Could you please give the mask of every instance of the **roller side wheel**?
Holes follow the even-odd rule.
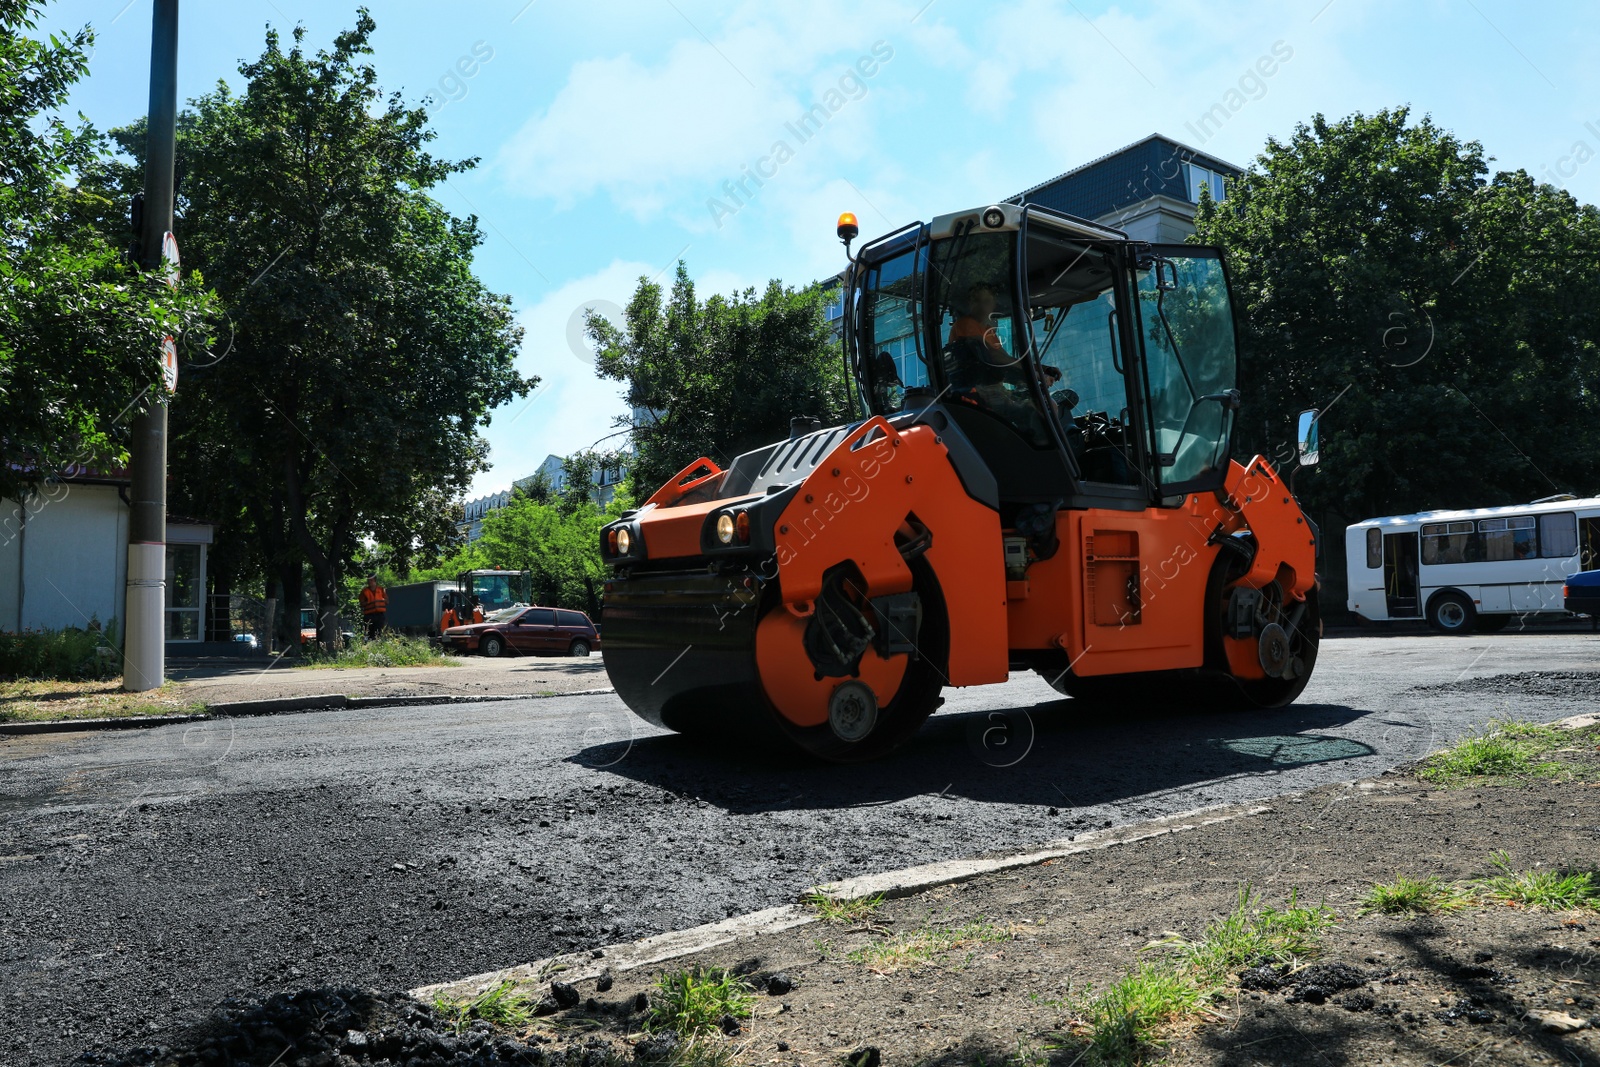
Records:
[[[1314,584],[1307,594],[1302,612],[1286,606],[1272,643],[1261,652],[1289,675],[1284,677],[1242,678],[1232,674],[1222,638],[1228,622],[1228,585],[1243,573],[1236,558],[1226,554],[1218,557],[1207,583],[1206,670],[1199,673],[1194,691],[1196,704],[1217,711],[1279,708],[1293,702],[1303,692],[1313,673],[1318,656],[1323,629],[1320,611],[1320,585]]]
[[[1295,670],[1293,676],[1285,678],[1244,679],[1232,677],[1220,680],[1223,695],[1234,689],[1243,699],[1243,706],[1264,709],[1282,708],[1298,698],[1308,684],[1317,660],[1323,629],[1320,611],[1318,588],[1314,587],[1307,593],[1305,609],[1297,623],[1286,631],[1287,647],[1284,654]],[[1241,706],[1236,698],[1232,706]]]
[[[923,607],[923,619],[916,641],[918,652],[911,656],[898,689],[887,703],[879,705],[870,688],[857,681],[841,678],[830,701],[830,721],[816,727],[798,727],[774,710],[772,714],[783,734],[811,755],[830,762],[847,763],[865,762],[882,757],[909,739],[941,704],[940,694],[945,680],[942,665],[948,658],[949,633],[944,602],[931,568],[922,560],[915,560],[911,566]]]

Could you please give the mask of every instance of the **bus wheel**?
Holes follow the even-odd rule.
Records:
[[[1463,635],[1473,632],[1476,612],[1468,598],[1458,593],[1444,593],[1435,597],[1428,605],[1427,618],[1430,626],[1439,632],[1452,635]]]

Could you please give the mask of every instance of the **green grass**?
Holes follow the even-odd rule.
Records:
[[[1292,893],[1283,909],[1260,905],[1249,886],[1241,886],[1232,912],[1210,922],[1195,941],[1173,935],[1149,947],[1177,950],[1163,959],[1147,960],[1099,994],[1090,989],[1070,1006],[1070,1028],[1081,1042],[1080,1062],[1107,1067],[1135,1067],[1160,1060],[1162,1039],[1169,1031],[1204,1014],[1214,1000],[1232,990],[1237,972],[1247,967],[1268,963],[1295,966],[1318,953],[1321,934],[1335,921],[1332,912],[1324,906],[1304,907]]]
[[[1479,884],[1486,898],[1504,903],[1552,911],[1571,910],[1581,908],[1600,909],[1600,885],[1595,880],[1595,872],[1552,869],[1520,871],[1514,870],[1507,852],[1498,851],[1491,858],[1491,862],[1501,873],[1481,880]]]
[[[1168,961],[1147,961],[1097,996],[1091,990],[1079,1017],[1088,1039],[1085,1061],[1093,1064],[1120,1067],[1150,1063],[1160,1056],[1160,1036],[1168,1027],[1199,1014],[1209,1001],[1209,990],[1190,973]]]
[[[124,692],[120,676],[109,680],[49,681],[30,680],[0,681],[0,722],[55,721],[203,713],[208,709],[204,702],[187,699],[181,683],[169,682],[157,689],[136,693]]]
[[[801,899],[802,904],[814,910],[821,919],[830,923],[844,925],[861,925],[868,922],[885,901],[885,896],[881,894],[857,898],[837,898],[815,890]]]
[[[661,976],[651,997],[647,1028],[653,1031],[673,1030],[686,1041],[718,1032],[718,1022],[728,1014],[740,1020],[750,1018],[755,1002],[752,991],[742,978],[720,969],[706,971],[696,968],[670,972]]]
[[[1209,923],[1198,942],[1170,939],[1164,943],[1178,946],[1187,964],[1207,982],[1222,983],[1236,970],[1265,963],[1294,965],[1317,952],[1321,933],[1333,924],[1333,913],[1324,906],[1310,908],[1299,905],[1297,893],[1292,891],[1284,910],[1258,904],[1248,885],[1238,890],[1235,907],[1227,916]]]
[[[0,680],[25,679],[71,681],[114,678],[120,675],[122,660],[116,623],[114,619],[102,629],[92,620],[93,629],[71,627],[60,630],[23,630],[19,632],[0,631]]]
[[[850,952],[846,958],[877,974],[889,974],[899,970],[931,962],[937,957],[955,949],[1009,940],[1015,936],[1011,930],[981,918],[960,926],[943,926],[927,924],[914,931],[874,942]]]
[[[1360,904],[1358,914],[1415,915],[1448,912],[1470,906],[1476,902],[1474,894],[1469,890],[1442,882],[1437,876],[1416,879],[1401,875],[1392,884],[1374,883]]]
[[[450,998],[440,995],[435,997],[433,1006],[453,1027],[457,1034],[464,1032],[473,1021],[483,1019],[498,1028],[518,1032],[526,1030],[531,1023],[536,999],[531,993],[521,989],[515,981],[509,979],[473,998]]]
[[[328,654],[315,644],[305,646],[305,658],[298,666],[311,669],[324,668],[398,667],[435,666],[448,667],[461,665],[458,659],[443,653],[427,639],[406,636],[385,631],[376,639],[369,641],[359,636],[336,653]]]
[[[1453,785],[1467,782],[1502,781],[1561,776],[1567,769],[1562,763],[1539,758],[1573,742],[1575,734],[1547,725],[1497,720],[1451,747],[1432,754],[1423,761],[1417,772],[1418,778],[1441,785]]]

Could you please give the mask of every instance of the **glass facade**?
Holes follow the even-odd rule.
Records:
[[[201,610],[203,597],[202,545],[197,544],[167,544],[165,552],[165,638],[170,641],[200,641],[202,628]]]

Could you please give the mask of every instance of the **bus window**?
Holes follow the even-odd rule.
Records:
[[[1539,525],[1541,555],[1546,558],[1567,558],[1578,554],[1578,544],[1576,516],[1573,512],[1540,516]]]
[[[1483,551],[1482,559],[1492,562],[1518,560],[1532,558],[1538,555],[1536,524],[1533,517],[1479,519],[1478,529],[1481,536]]]
[[[1457,522],[1428,524],[1421,527],[1422,543],[1421,551],[1423,565],[1436,565],[1475,562],[1482,558],[1482,550],[1475,532],[1475,524],[1470,520]]]
[[[1381,531],[1377,528],[1369,528],[1366,533],[1366,565],[1369,570],[1375,570],[1381,568],[1383,560],[1382,555],[1382,538]]]

